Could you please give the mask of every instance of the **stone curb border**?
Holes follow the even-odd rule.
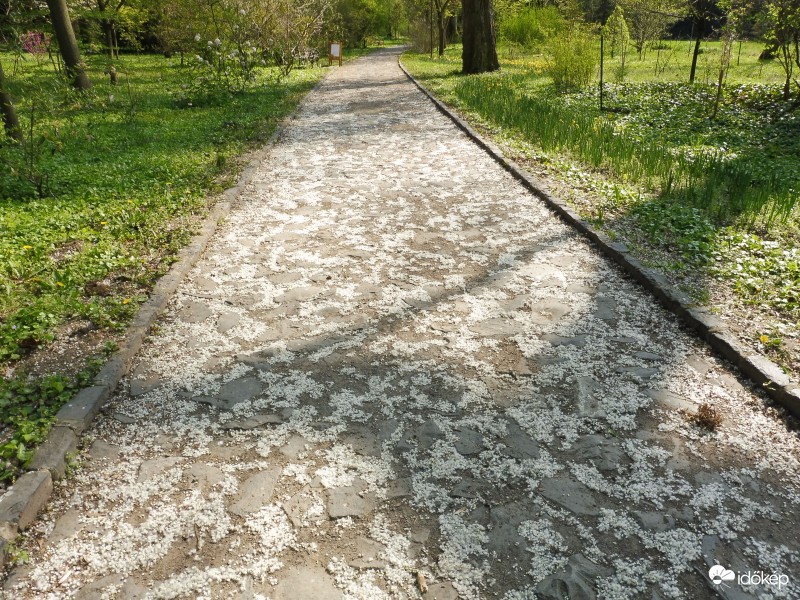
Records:
[[[259,167],[282,136],[289,123],[294,120],[305,104],[308,96],[319,89],[332,71],[328,72],[305,96],[291,113],[279,121],[269,140],[260,148],[248,154],[250,159],[234,185],[223,192],[203,222],[200,232],[181,250],[168,272],[157,281],[147,301],[143,303],[125,333],[119,349],[105,364],[95,378],[92,386],[82,389],[57,412],[55,422],[46,439],[36,450],[27,470],[0,498],[0,569],[5,565],[8,547],[20,532],[31,525],[52,494],[54,481],[64,477],[67,469],[67,456],[77,450],[80,434],[87,429],[127,372],[135,355],[141,347],[152,325],[163,310],[181,282],[200,257],[214,233]]]
[[[609,236],[593,227],[565,202],[548,194],[531,174],[511,160],[505,157],[499,147],[484,138],[447,106],[439,100],[408,72],[398,58],[398,64],[403,72],[431,102],[475,143],[485,151],[526,188],[542,201],[565,222],[589,239],[608,257],[618,264],[626,273],[654,295],[663,306],[676,315],[710,345],[716,352],[736,366],[745,376],[764,389],[769,396],[794,416],[800,418],[800,385],[790,379],[774,362],[742,345],[724,324],[706,309],[692,302],[688,296],[670,284],[662,273],[646,267],[636,258],[629,253],[626,245],[612,240]]]

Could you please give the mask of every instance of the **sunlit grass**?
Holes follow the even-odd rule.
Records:
[[[54,328],[68,318],[86,319],[101,327],[120,328],[126,324],[143,294],[192,234],[191,221],[208,207],[209,193],[225,185],[236,171],[236,155],[267,140],[278,120],[289,112],[326,71],[318,68],[298,69],[278,84],[274,70],[262,69],[256,84],[242,94],[220,94],[190,108],[179,108],[175,100],[190,73],[179,67],[179,60],[153,56],[123,56],[118,65],[119,84],[113,87],[103,74],[104,58],[88,57],[94,88],[83,96],[58,83],[50,64],[29,59],[14,66],[13,57],[2,55],[3,65],[27,135],[32,122],[32,134],[24,148],[0,147],[0,153],[9,166],[0,173],[0,363],[15,359],[52,338]],[[41,193],[31,179],[42,180]]]
[[[649,82],[605,84],[605,112],[600,111],[598,85],[574,95],[557,94],[544,73],[545,57],[521,52],[519,48],[501,48],[502,72],[475,76],[459,76],[459,47],[452,47],[441,60],[408,54],[403,58],[417,75],[452,102],[546,151],[571,155],[590,166],[665,197],[675,197],[699,207],[720,222],[745,215],[769,223],[789,217],[796,203],[800,186],[800,136],[795,135],[800,122],[791,104],[780,101],[780,85],[757,83],[728,85],[717,119],[710,119],[716,86],[660,81],[651,73]],[[742,58],[743,69],[757,57],[758,44],[745,44]],[[632,69],[631,79],[646,77],[644,65],[638,73]],[[656,57],[652,51],[642,65],[653,63]],[[774,64],[768,77],[774,76]]]

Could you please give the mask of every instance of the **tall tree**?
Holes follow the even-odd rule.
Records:
[[[97,0],[97,8],[100,18],[100,25],[111,62],[116,58],[115,53],[116,48],[115,43],[114,23],[113,21],[115,14],[124,4],[126,0],[122,0],[115,6],[107,0]]]
[[[687,5],[689,13],[692,19],[695,41],[691,65],[689,82],[694,83],[696,75],[696,70],[702,38],[706,35],[709,25],[715,14],[715,4],[714,0],[688,0]]]
[[[2,113],[2,118],[6,134],[8,137],[17,141],[22,141],[23,137],[18,118],[10,95],[5,88],[5,78],[2,66],[0,62],[0,113]]]
[[[491,0],[463,0],[463,39],[462,62],[462,73],[466,74],[488,72],[500,69],[496,49],[496,38],[492,10]]]
[[[443,56],[446,45],[446,30],[445,32],[447,14],[452,0],[434,0],[437,20],[438,40],[438,55]]]
[[[64,62],[66,75],[71,78],[74,86],[78,89],[85,90],[92,86],[86,74],[81,60],[80,53],[65,0],[47,0],[47,4],[50,11],[52,23]]]
[[[669,26],[681,17],[682,9],[675,0],[621,0],[624,7],[624,14],[629,26],[630,36],[641,60],[647,48],[651,43],[664,37]]]
[[[763,20],[767,28],[766,41],[774,48],[779,62],[784,72],[783,98],[788,100],[791,95],[791,83],[794,78],[794,68],[800,69],[800,0],[769,0],[764,8]],[[795,79],[796,84],[800,87],[800,82]]]

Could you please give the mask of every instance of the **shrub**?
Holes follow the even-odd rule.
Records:
[[[506,41],[528,47],[532,47],[544,43],[551,38],[562,33],[567,27],[564,19],[557,8],[553,6],[541,8],[527,8],[510,15],[503,20],[500,26],[500,32]]]
[[[415,19],[409,26],[409,36],[411,39],[413,48],[416,52],[427,53],[431,51],[431,41],[429,25],[422,19]]]
[[[603,29],[610,48],[612,59],[617,55],[621,55],[624,63],[624,55],[626,54],[630,36],[626,21],[625,22],[624,12],[621,6],[617,6],[609,17]]]
[[[597,64],[598,58],[594,38],[586,28],[577,26],[569,31],[551,39],[548,45],[548,57],[546,71],[553,80],[556,89],[563,92],[577,90],[587,86]]]

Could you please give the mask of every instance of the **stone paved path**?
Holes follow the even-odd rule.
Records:
[[[9,598],[261,598],[302,600],[404,598],[479,599],[705,598],[800,597],[798,438],[702,344],[541,205],[438,113],[398,70],[396,50],[388,50],[337,70],[307,102],[177,295],[107,414],[90,431],[87,463],[60,488],[28,543],[32,561],[14,572],[4,586]],[[741,587],[737,580],[711,584],[707,570],[717,562],[733,571],[785,575],[790,583]],[[686,417],[708,401],[725,417],[716,433],[705,432]]]

